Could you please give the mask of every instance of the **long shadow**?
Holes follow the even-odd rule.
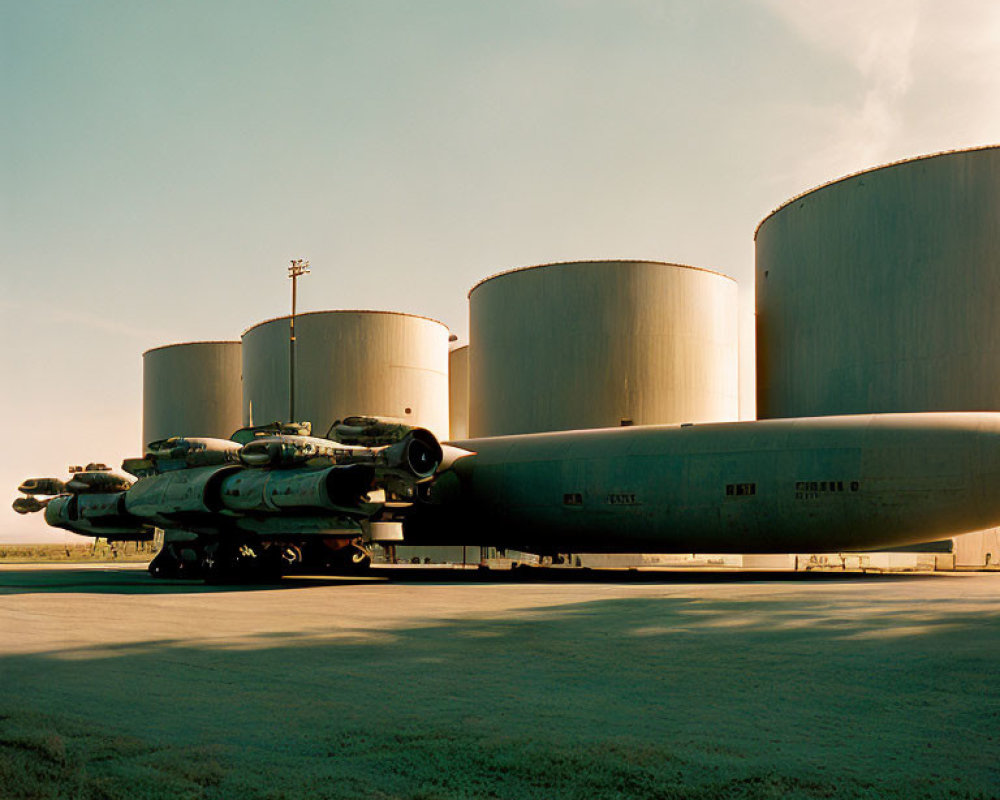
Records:
[[[864,582],[894,580],[915,580],[934,579],[934,575],[927,573],[879,573],[875,572],[747,570],[681,569],[613,569],[524,567],[507,570],[489,570],[373,567],[369,573],[395,583],[532,583],[603,584],[629,584],[633,583],[678,584],[783,582]]]
[[[703,570],[631,570],[527,567],[508,570],[471,570],[420,568],[398,568],[377,566],[360,575],[292,575],[276,583],[208,585],[200,580],[154,579],[143,569],[5,569],[0,572],[0,595],[39,593],[73,593],[134,595],[157,594],[197,594],[289,590],[320,586],[350,586],[374,581],[404,584],[661,584],[665,585],[690,584],[784,582],[797,583],[833,582],[838,583],[935,580],[940,576],[923,573],[882,573]]]
[[[546,608],[499,618],[450,620],[335,638],[332,630],[290,630],[262,641],[147,642],[98,652],[78,651],[0,657],[6,692],[0,695],[0,778],[22,781],[19,796],[246,797],[525,798],[972,798],[996,797],[1000,774],[995,738],[1000,711],[991,670],[1000,649],[1000,613],[995,602],[978,612],[953,613],[931,602],[888,614],[859,615],[856,598],[745,601],[683,598],[614,599]]]
[[[55,570],[37,569],[25,570],[5,569],[0,572],[0,595],[64,593],[138,595],[169,595],[272,591],[277,589],[288,590],[314,585],[351,585],[367,581],[371,579],[346,577],[302,578],[267,584],[232,584],[210,585],[201,580],[154,579],[143,569],[61,569]]]

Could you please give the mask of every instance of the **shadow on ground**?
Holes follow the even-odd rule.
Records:
[[[0,571],[0,595],[71,593],[125,595],[151,595],[204,594],[257,591],[300,588],[317,585],[353,585],[372,581],[370,577],[302,577],[271,584],[207,585],[203,580],[169,580],[152,578],[145,569],[80,569],[64,568],[56,570],[8,568]]]
[[[499,619],[468,619],[333,639],[318,631],[274,635],[267,645],[249,648],[150,642],[119,651],[15,656],[0,659],[6,692],[0,697],[0,783],[5,797],[156,798],[753,798],[997,798],[1000,778],[995,667],[1000,648],[1000,618],[995,605],[977,614],[942,602],[880,608],[877,598],[799,594],[799,601],[673,598],[616,599],[552,607]]]
[[[918,581],[936,579],[932,574],[883,573],[702,570],[601,570],[557,568],[527,568],[501,571],[412,568],[374,568],[361,575],[292,575],[277,583],[250,585],[207,585],[201,580],[172,580],[154,579],[143,569],[26,569],[8,568],[0,571],[0,595],[49,593],[124,594],[192,594],[284,589],[288,590],[319,586],[350,586],[373,582],[432,584],[601,584],[690,584],[788,582],[792,583]]]

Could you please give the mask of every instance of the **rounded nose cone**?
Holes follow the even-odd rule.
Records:
[[[21,497],[14,500],[12,506],[13,510],[20,514],[27,514],[36,512],[40,510],[44,507],[44,503],[40,502],[33,495],[28,497]]]
[[[51,478],[31,478],[24,481],[18,488],[22,493],[32,495],[38,494],[47,495],[53,495],[60,494],[66,491],[66,484],[57,479]]]

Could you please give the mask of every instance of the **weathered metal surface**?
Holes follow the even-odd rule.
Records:
[[[467,438],[469,433],[469,348],[468,345],[452,349],[449,354],[449,418],[450,438],[455,439]]]
[[[296,416],[312,423],[312,432],[322,435],[336,421],[353,414],[389,418],[433,431],[438,437],[448,437],[448,328],[441,323],[422,317],[400,313],[360,311],[327,311],[299,314],[296,319]],[[282,421],[288,413],[288,317],[283,317],[256,324],[243,333],[243,425]]]
[[[870,549],[933,540],[955,532],[980,529],[1000,523],[1000,413],[925,414],[851,416],[753,422],[575,431],[466,440],[453,444],[474,453],[453,461],[431,486],[426,503],[415,506],[405,522],[406,544],[475,544],[543,552],[788,553]]]
[[[486,436],[610,426],[734,420],[738,418],[738,363],[737,284],[730,278],[708,270],[663,263],[639,261],[599,261],[544,265],[505,273],[480,282],[470,293],[469,436]]]
[[[857,413],[980,410],[1000,410],[1000,272],[1000,148],[990,147],[924,157],[856,174],[795,198],[763,220],[756,234],[757,348],[758,417],[771,418]]]
[[[143,353],[143,445],[175,436],[226,438],[241,426],[241,344],[236,341],[196,342],[164,346]]]

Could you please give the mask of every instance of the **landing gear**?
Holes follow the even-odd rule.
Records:
[[[199,551],[191,547],[177,547],[173,544],[165,544],[149,564],[147,568],[152,577],[160,579],[189,579],[202,577],[202,556]]]
[[[214,584],[265,583],[279,581],[282,575],[283,555],[273,548],[269,549],[262,547],[260,543],[248,538],[236,540],[221,537],[217,542],[206,546],[202,566],[203,575],[206,583]]]
[[[359,536],[348,539],[330,537],[322,540],[313,541],[303,547],[305,569],[330,574],[344,575],[366,571],[372,564],[373,556]]]
[[[372,565],[372,555],[360,538],[319,541],[300,540],[296,541],[262,541],[254,534],[227,532],[193,542],[166,544],[148,566],[148,571],[155,578],[203,578],[208,584],[246,584],[279,582],[284,574],[313,571],[340,574],[353,574],[366,571]]]
[[[181,569],[182,565],[180,561],[169,546],[164,546],[156,555],[149,564],[147,568],[151,576],[155,578],[177,578],[181,577]]]
[[[332,555],[330,566],[334,571],[365,572],[372,564],[372,553],[360,543],[354,542],[338,550]]]
[[[272,545],[272,549],[274,550],[282,568],[283,573],[301,566],[303,562],[303,555],[301,549],[296,544],[281,544],[279,545]]]
[[[372,553],[368,549],[358,545],[352,545],[351,564],[353,569],[360,571],[368,570],[372,563]]]

